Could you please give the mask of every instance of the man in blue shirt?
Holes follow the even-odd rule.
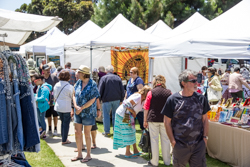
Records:
[[[112,123],[114,128],[115,114],[115,113],[117,109],[123,100],[124,98],[124,90],[121,78],[113,73],[114,69],[113,66],[110,65],[106,67],[106,70],[107,74],[100,79],[99,84],[100,100],[104,103],[102,104],[103,112],[103,116],[104,130],[103,135],[108,136],[110,133],[110,110],[112,110]]]

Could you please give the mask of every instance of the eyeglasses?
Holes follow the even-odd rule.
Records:
[[[197,81],[197,79],[193,79],[186,81],[189,82],[196,83]]]
[[[131,74],[133,74],[133,72],[128,72]]]

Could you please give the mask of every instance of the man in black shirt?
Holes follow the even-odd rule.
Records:
[[[210,109],[208,102],[206,97],[196,92],[197,90],[197,73],[193,71],[189,70],[184,70],[179,76],[179,82],[182,89],[181,91],[174,94],[169,97],[161,113],[164,114],[164,118],[165,126],[167,133],[173,148],[173,165],[177,167],[185,167],[188,162],[191,167],[202,167],[206,166],[206,159],[205,154],[206,150],[206,146],[208,138],[208,122],[207,113]]]
[[[54,109],[54,105],[52,104],[50,104],[50,108],[46,111],[46,113],[45,117],[48,118],[48,122],[49,128],[48,134],[52,135],[52,127],[51,129],[52,120],[51,115],[53,115],[54,127],[54,135],[57,136],[57,129],[58,115],[56,111]],[[51,74],[50,73],[50,67],[46,64],[42,66],[43,74],[44,74],[45,82],[46,82],[51,85],[52,85],[53,90],[55,85],[58,81],[59,82],[58,78],[55,75]],[[51,93],[53,94],[53,91]]]

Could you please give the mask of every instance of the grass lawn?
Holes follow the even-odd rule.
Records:
[[[53,150],[47,145],[46,141],[42,140],[41,141],[41,151],[38,153],[33,153],[25,152],[25,155],[27,160],[31,166],[38,167],[64,167],[64,166],[60,160],[55,154]]]
[[[208,155],[206,156],[207,160],[207,167],[230,167],[230,165],[227,165],[227,164],[216,159],[214,159],[210,157]],[[139,142],[141,137],[141,132],[140,127],[137,121],[136,122],[136,140],[137,146]],[[162,157],[161,152],[161,146],[160,148],[160,152],[159,163],[159,167],[165,167]],[[97,122],[98,130],[98,131],[103,132],[104,132],[104,127],[102,123]],[[110,138],[113,138],[113,128],[110,128],[110,132],[111,134]],[[142,155],[143,158],[149,160],[148,158],[148,154],[146,154]],[[137,148],[140,150],[142,150],[139,147]],[[172,166],[172,165],[173,164],[169,165]],[[131,148],[132,150],[132,147]]]

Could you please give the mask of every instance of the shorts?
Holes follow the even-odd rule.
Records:
[[[93,116],[88,116],[82,117],[78,115],[74,114],[74,122],[80,124],[88,126],[91,125],[95,125],[95,117]]]
[[[95,125],[92,125],[92,127],[91,131],[94,131],[98,129],[97,124],[96,126],[96,122],[95,120]]]
[[[58,113],[54,110],[54,106],[50,106],[50,107],[46,112],[45,116],[46,118],[51,117],[52,114],[54,116],[52,117],[57,117],[58,115]]]

